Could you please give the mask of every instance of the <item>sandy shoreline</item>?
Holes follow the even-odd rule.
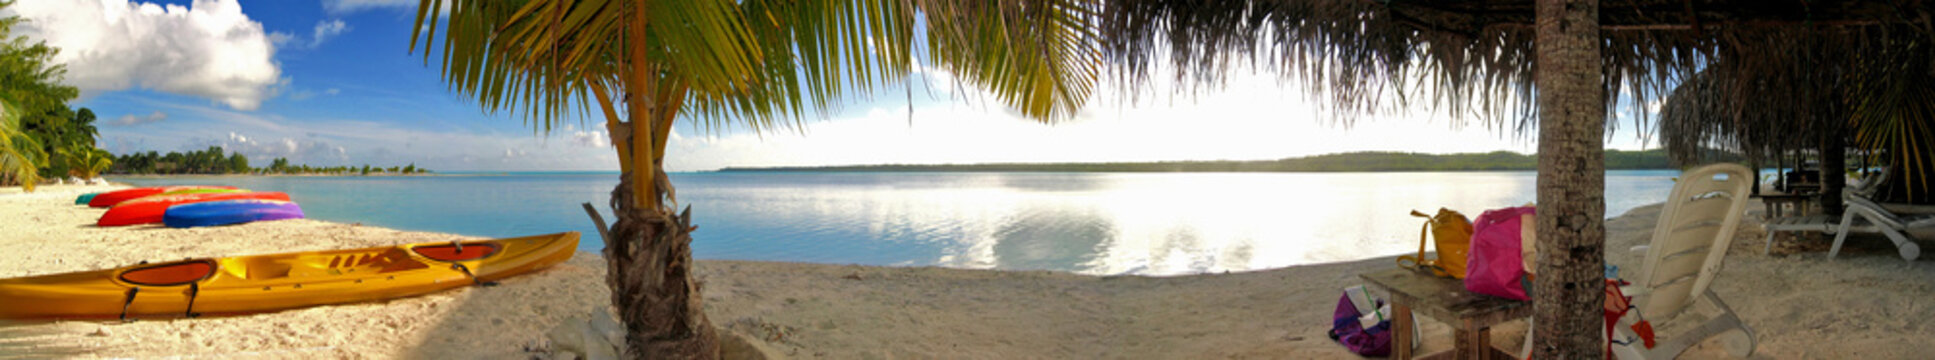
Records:
[[[1301,266],[1242,273],[1163,277],[1099,277],[1040,271],[1002,271],[704,260],[697,262],[710,320],[730,333],[742,334],[784,357],[846,359],[931,358],[1354,358],[1324,336],[1340,288],[1361,283],[1356,274],[1390,268],[1390,257],[1350,262]],[[144,320],[131,323],[67,322],[0,325],[0,358],[62,356],[225,358],[530,358],[553,346],[545,333],[572,316],[581,318],[607,305],[603,262],[596,253],[583,253],[549,270],[505,280],[498,287],[468,288],[394,301],[319,307],[240,317]],[[1935,345],[1923,320],[1935,312],[1927,300],[1935,293],[1935,266],[1901,261],[1884,241],[1853,240],[1841,259],[1827,262],[1821,250],[1790,256],[1761,256],[1757,205],[1732,248],[1715,290],[1759,333],[1758,358],[1918,358],[1920,348]],[[305,220],[283,221],[214,228],[172,229],[150,227],[98,228],[91,225],[101,211],[70,205],[74,196],[111,187],[47,186],[28,194],[0,192],[0,278],[116,267],[142,261],[371,246],[456,239],[461,236]],[[1642,207],[1608,222],[1608,257],[1612,264],[1637,269],[1638,255],[1623,250],[1648,240],[1659,206]],[[1426,320],[1427,350],[1449,348],[1449,327]],[[1514,322],[1498,327],[1493,337],[1500,346],[1518,345],[1524,324]],[[1696,347],[1685,358],[1723,357],[1716,343]]]

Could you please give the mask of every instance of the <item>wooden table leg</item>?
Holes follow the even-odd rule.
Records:
[[[1393,312],[1392,326],[1393,336],[1393,359],[1400,360],[1409,360],[1413,358],[1413,328],[1412,312],[1407,303],[1394,300],[1392,304]]]
[[[1454,358],[1461,360],[1481,360],[1490,359],[1492,354],[1490,343],[1488,327],[1473,329],[1469,326],[1462,326],[1455,330]]]

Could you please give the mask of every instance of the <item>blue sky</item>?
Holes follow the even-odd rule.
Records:
[[[70,105],[91,108],[100,118],[101,146],[113,152],[194,150],[216,145],[242,153],[260,165],[277,156],[312,165],[417,165],[439,170],[611,170],[618,166],[599,118],[569,119],[547,134],[536,132],[518,116],[484,114],[472,101],[447,91],[434,62],[426,66],[421,55],[408,53],[417,0],[232,1],[22,0],[10,10],[29,22],[16,32],[64,49],[57,61],[68,66],[68,82],[83,89],[83,96]],[[890,85],[872,96],[855,97],[823,119],[808,119],[800,129],[762,132],[679,126],[668,154],[667,170],[692,171],[732,166],[1083,161],[1249,160],[1368,150],[1431,152],[1530,151],[1536,147],[1530,139],[1476,125],[1459,127],[1443,116],[1421,111],[1360,120],[1348,128],[1333,123],[1300,93],[1267,74],[1236,74],[1225,88],[1196,94],[1152,95],[1124,102],[1107,87],[1074,119],[1049,126],[1019,118],[991,98],[954,84],[949,73],[922,69],[912,77],[912,119],[906,89]],[[1609,146],[1628,150],[1644,147],[1629,124],[1609,139]]]

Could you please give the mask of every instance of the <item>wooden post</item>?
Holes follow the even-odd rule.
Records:
[[[1754,184],[1751,190],[1751,195],[1756,196],[1761,195],[1761,169],[1757,160],[1750,162],[1749,166],[1753,169],[1754,177]]]
[[[1409,360],[1413,358],[1416,350],[1412,347],[1415,327],[1412,311],[1408,304],[1396,303],[1394,298],[1393,311],[1393,326],[1394,332],[1392,342],[1394,352],[1393,359]]]

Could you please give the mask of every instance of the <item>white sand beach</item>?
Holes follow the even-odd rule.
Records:
[[[949,358],[998,359],[1131,358],[1304,358],[1355,358],[1325,336],[1340,288],[1361,283],[1356,274],[1394,267],[1389,257],[1351,262],[1281,268],[1253,272],[1166,277],[1100,277],[1058,273],[733,261],[698,261],[708,317],[723,331],[749,339],[775,357],[845,359]],[[546,333],[571,317],[582,319],[609,304],[599,254],[582,253],[549,270],[503,280],[501,286],[468,288],[390,301],[317,307],[246,316],[143,320],[132,322],[61,321],[0,325],[0,357],[277,358],[568,358]],[[1927,261],[1903,262],[1885,241],[1855,238],[1839,260],[1826,260],[1824,241],[1781,248],[1799,255],[1760,255],[1759,206],[1753,206],[1714,288],[1759,335],[1758,359],[1925,359],[1921,349],[1935,344],[1925,319],[1935,312],[1935,269]],[[72,205],[75,195],[116,187],[46,186],[35,192],[0,191],[0,278],[111,268],[146,261],[360,247],[457,239],[461,236],[307,220],[290,220],[211,228],[174,229],[151,226],[101,228],[91,225],[102,210]],[[1623,250],[1647,241],[1660,207],[1654,204],[1609,220],[1608,256],[1612,264],[1636,270],[1639,255]],[[1426,320],[1426,352],[1450,347],[1449,326]],[[1513,349],[1521,342],[1524,324],[1516,321],[1494,330],[1495,343]],[[1724,358],[1716,340],[1693,349],[1684,358]]]

